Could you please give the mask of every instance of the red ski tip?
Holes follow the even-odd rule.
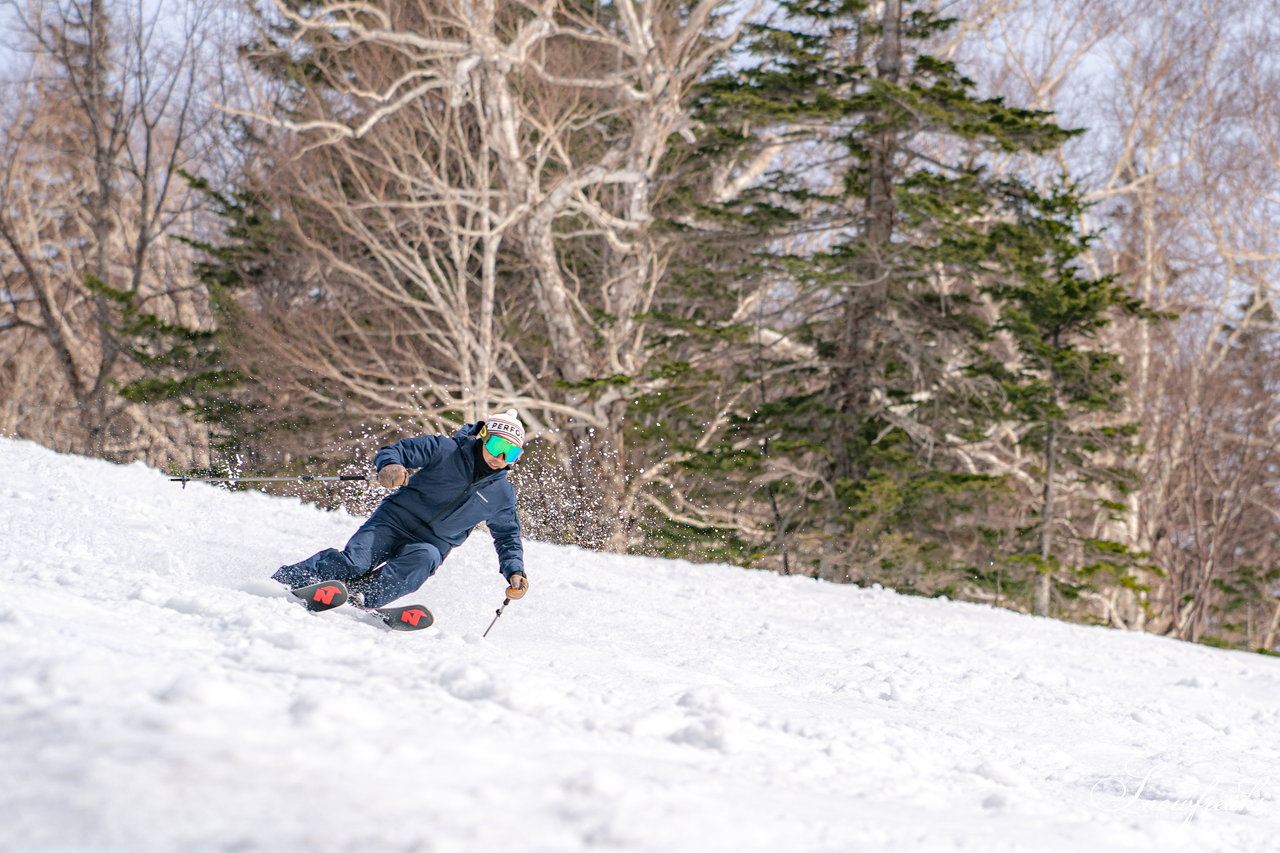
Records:
[[[426,611],[419,609],[411,609],[403,612],[400,617],[401,621],[408,623],[416,627],[424,616],[428,615]]]
[[[326,605],[332,604],[335,596],[341,593],[342,590],[336,586],[329,585],[321,587],[315,591],[312,599]]]

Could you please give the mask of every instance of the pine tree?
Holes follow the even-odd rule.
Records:
[[[263,208],[261,198],[246,188],[229,195],[215,190],[207,179],[183,172],[179,175],[207,199],[211,211],[224,226],[217,244],[188,235],[172,235],[199,257],[192,269],[210,297],[210,327],[195,328],[167,321],[141,309],[132,293],[114,290],[98,282],[95,289],[113,302],[114,325],[144,376],[120,386],[119,395],[132,402],[154,405],[173,401],[185,413],[210,427],[210,447],[223,462],[214,473],[224,473],[225,461],[235,457],[240,465],[257,463],[259,451],[272,432],[280,431],[279,417],[252,387],[250,377],[232,353],[243,347],[245,331],[237,324],[242,310],[236,299],[269,268],[276,268],[290,254],[279,239],[279,226]]]
[[[700,161],[715,166],[702,186],[693,187],[682,223],[702,249],[688,276],[705,294],[722,296],[706,318],[687,311],[679,316],[739,367],[719,390],[720,399],[738,401],[728,426],[702,453],[703,476],[722,475],[721,495],[751,493],[753,514],[741,526],[778,561],[791,548],[789,563],[832,579],[891,582],[906,589],[950,589],[959,580],[954,568],[1012,539],[1003,513],[1013,499],[1004,469],[980,462],[1005,414],[995,377],[967,368],[994,339],[1003,293],[986,285],[1013,275],[1016,258],[991,252],[992,242],[1013,239],[1044,257],[1055,249],[1035,219],[1022,214],[1058,201],[1041,197],[1029,176],[997,173],[991,166],[998,155],[1020,155],[1028,163],[1072,136],[1046,114],[979,97],[957,67],[926,52],[931,39],[955,24],[925,8],[889,1],[783,3],[775,19],[757,28],[748,51],[702,89]],[[734,347],[724,343],[728,331],[743,324]],[[764,333],[788,346],[759,347]],[[736,471],[725,471],[726,460],[739,457]],[[723,257],[710,252],[730,245],[735,249]],[[761,309],[744,316],[744,303]]]
[[[1152,318],[1112,277],[1090,278],[1078,263],[1091,240],[1075,228],[1083,208],[1078,190],[1064,185],[1023,210],[1017,220],[997,226],[990,235],[989,256],[1007,275],[982,287],[1000,305],[1000,318],[994,329],[1011,337],[1017,354],[1001,364],[987,350],[972,369],[999,382],[1004,417],[1019,425],[1019,443],[1038,455],[1041,486],[1034,548],[1029,560],[1036,568],[1035,611],[1048,616],[1054,573],[1061,567],[1060,547],[1067,507],[1058,495],[1063,480],[1094,484],[1121,497],[1132,487],[1133,473],[1122,464],[1132,453],[1136,425],[1119,423],[1125,378],[1118,355],[1098,339],[1101,331],[1120,315]],[[1106,572],[1123,579],[1135,560],[1120,543],[1083,539],[1079,564],[1085,573]],[[1092,499],[1104,509],[1123,509],[1101,496]]]

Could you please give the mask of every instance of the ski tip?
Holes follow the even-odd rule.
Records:
[[[313,612],[320,612],[338,607],[345,603],[349,596],[348,591],[344,583],[339,580],[328,580],[301,587],[290,589],[291,594],[300,600],[307,609]]]
[[[398,607],[379,608],[373,611],[384,624],[392,630],[403,631],[411,631],[420,630],[430,627],[434,621],[434,617],[429,609],[421,605],[407,605]]]

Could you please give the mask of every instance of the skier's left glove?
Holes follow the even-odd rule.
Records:
[[[407,470],[404,466],[397,463],[391,463],[386,465],[378,471],[377,476],[379,484],[388,489],[392,489],[397,488],[406,484],[408,480]]]
[[[517,600],[523,597],[528,590],[528,580],[523,572],[513,572],[508,580],[509,585],[506,591],[506,597],[512,600]]]

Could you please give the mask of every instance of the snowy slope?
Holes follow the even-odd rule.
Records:
[[[0,441],[0,813],[0,850],[7,851],[656,851],[887,851],[1280,850],[1280,660],[1065,624],[995,610],[717,566],[614,556],[534,543],[526,550],[533,589],[481,640],[504,589],[488,537],[480,530],[422,590],[438,626],[420,634],[392,634],[344,610],[309,615],[265,578],[276,566],[345,540],[361,519],[281,499],[193,484],[184,490],[156,471],[55,454],[28,442]]]

